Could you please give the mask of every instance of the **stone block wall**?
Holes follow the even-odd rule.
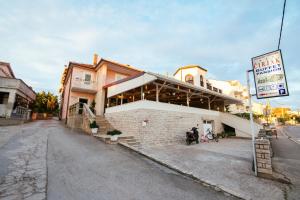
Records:
[[[270,142],[268,139],[257,139],[255,140],[256,158],[257,168],[258,176],[263,175],[261,176],[268,175],[272,175],[273,171],[272,170],[272,165],[271,158],[272,152]]]
[[[67,122],[67,126],[71,128],[77,129],[81,129],[82,128],[82,124],[83,120],[82,115],[72,115],[68,117]]]
[[[67,120],[67,125],[69,128],[80,129],[86,133],[89,134],[91,134],[91,130],[89,126],[90,124],[88,117],[85,117],[87,116],[76,114],[78,115],[70,115]]]
[[[185,142],[185,134],[187,130],[199,124],[199,134],[203,134],[203,120],[214,120],[214,129],[215,133],[219,133],[223,131],[223,127],[220,120],[218,116],[204,114],[200,114],[170,111],[150,109],[135,109],[131,110],[109,113],[105,113],[105,117],[113,127],[121,131],[126,136],[133,136],[140,142],[144,144],[164,144],[176,142]]]

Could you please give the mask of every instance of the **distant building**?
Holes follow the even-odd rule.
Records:
[[[272,116],[278,118],[284,118],[288,116],[289,116],[291,109],[287,107],[273,107],[271,113],[272,111]]]
[[[244,104],[231,104],[229,107],[229,112],[234,113],[232,114],[241,113],[249,113],[249,102],[248,91],[247,87],[242,85],[238,80],[222,81],[218,80],[210,79],[207,81],[209,82],[222,90],[224,94],[234,97],[241,100]],[[259,115],[263,115],[265,106],[261,103],[258,103],[254,101],[252,101],[252,109],[253,113]]]
[[[16,78],[11,67],[9,63],[4,62],[0,62],[0,117],[9,118],[27,118],[29,110],[29,104],[35,100],[36,95],[32,88],[25,83],[25,82],[20,79]]]

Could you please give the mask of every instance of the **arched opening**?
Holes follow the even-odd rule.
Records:
[[[189,74],[185,76],[185,82],[187,83],[194,84],[194,77],[190,74]]]
[[[203,75],[200,75],[200,84],[203,88],[204,86],[204,84]]]

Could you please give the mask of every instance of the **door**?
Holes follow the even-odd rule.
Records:
[[[79,114],[82,114],[83,106],[84,103],[88,104],[86,103],[88,103],[88,99],[83,98],[79,98]]]
[[[204,120],[203,123],[204,135],[207,135],[209,132],[210,130],[212,133],[213,129],[213,121]]]

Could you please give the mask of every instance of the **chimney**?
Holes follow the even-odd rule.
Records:
[[[98,58],[99,58],[98,54],[95,53],[93,57],[93,65],[96,65],[98,62]]]

